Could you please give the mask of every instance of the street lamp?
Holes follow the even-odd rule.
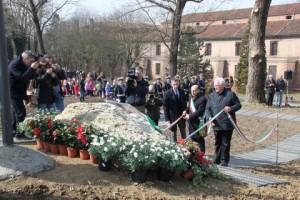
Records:
[[[4,26],[4,22],[3,7],[2,0],[0,0],[0,64],[1,62],[0,69],[0,106],[1,116],[2,130],[2,134],[3,144],[6,145],[13,145],[12,126],[12,117],[11,110],[10,97],[9,82],[8,78],[7,57],[7,53],[6,40]]]

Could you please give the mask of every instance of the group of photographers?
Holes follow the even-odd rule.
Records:
[[[64,99],[63,94],[61,88],[61,80],[66,79],[65,73],[60,67],[59,65],[53,62],[53,58],[47,55],[41,56],[36,56],[30,51],[24,51],[18,58],[10,62],[9,67],[10,90],[14,121],[13,128],[13,132],[14,136],[18,139],[23,139],[24,137],[23,133],[18,133],[16,128],[17,124],[25,120],[26,114],[26,108],[24,104],[24,101],[28,102],[29,100],[27,93],[26,94],[29,85],[36,89],[37,94],[37,98],[38,108],[41,110],[51,110],[53,109],[62,111],[64,108]]]

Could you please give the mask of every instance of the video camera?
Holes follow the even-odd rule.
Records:
[[[134,68],[130,68],[128,71],[127,75],[128,79],[127,83],[128,87],[129,87],[133,88],[134,86],[134,80],[138,79],[137,78],[136,73],[135,74],[136,69]]]
[[[128,72],[127,76],[131,79],[137,79],[136,73],[136,69],[134,68],[130,68],[128,71]]]

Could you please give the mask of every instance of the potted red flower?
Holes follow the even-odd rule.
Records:
[[[77,128],[77,138],[79,145],[80,158],[83,160],[89,160],[90,158],[89,151],[88,153],[89,146],[92,140],[91,135],[95,132],[92,126],[87,126],[79,125]]]

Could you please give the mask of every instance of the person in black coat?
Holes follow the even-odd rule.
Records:
[[[184,113],[184,120],[188,120],[189,128],[189,132],[191,133],[198,129],[200,124],[200,120],[203,120],[204,123],[204,121],[206,104],[206,99],[204,95],[202,95],[198,85],[193,85],[191,89],[191,99],[190,99],[188,108],[186,113]],[[203,130],[196,134],[191,137],[193,141],[197,142],[199,145],[201,152],[205,153],[205,144],[204,135],[200,135],[206,130]]]
[[[171,89],[171,78],[169,77],[168,76],[165,82],[164,81],[163,92],[165,93],[169,90]]]
[[[182,84],[182,88],[184,91],[186,96],[187,102],[189,100],[188,96],[189,98],[190,88],[190,82],[188,78],[189,77],[185,77],[183,83]]]
[[[268,106],[272,106],[273,104],[273,100],[275,92],[276,84],[275,80],[274,80],[272,75],[268,75],[268,77],[265,83],[265,85],[267,96],[267,102],[266,102]]]
[[[238,111],[241,107],[240,101],[234,92],[229,89],[225,89],[225,80],[222,78],[216,78],[214,81],[214,86],[215,90],[209,95],[206,107],[206,117],[211,118],[224,109],[224,111],[219,117],[214,120],[212,124],[215,136],[215,157],[214,164],[220,164],[223,166],[227,166],[230,159],[230,149],[232,134],[234,129],[233,125],[227,116],[226,113],[232,114]]]
[[[30,51],[24,51],[21,56],[14,60],[10,62],[8,67],[9,71],[10,91],[11,100],[13,109],[14,120],[13,127],[13,135],[17,137],[24,137],[24,133],[17,133],[17,125],[25,119],[26,115],[26,109],[23,100],[27,99],[26,91],[30,80],[34,79],[36,70],[40,64],[37,62],[35,62],[35,55]]]
[[[163,98],[163,86],[161,82],[161,79],[159,78],[158,77],[155,84],[154,85],[155,93],[158,97],[159,95],[159,98]]]
[[[123,103],[127,102],[126,101],[125,90],[125,84],[123,82],[123,77],[119,77],[118,80],[118,82],[114,90],[114,95],[118,102]]]
[[[165,116],[166,120],[172,123],[182,116],[183,112],[185,111],[187,107],[185,94],[183,90],[179,88],[179,80],[173,78],[171,82],[172,88],[165,93],[163,101],[164,111]],[[187,137],[186,136],[186,127],[185,120],[181,119],[178,123],[171,128],[172,133],[173,131],[173,136],[174,142],[177,142],[177,124],[180,130],[181,136],[183,138]]]
[[[40,63],[40,67],[37,72],[38,72],[38,74],[36,78],[38,89],[38,107],[40,110],[51,111],[49,110],[54,110],[56,109],[55,102],[54,85],[55,87],[56,82],[54,70],[45,60],[46,59],[41,59]]]
[[[148,93],[148,86],[149,86],[148,82],[145,81],[143,77],[143,68],[141,67],[137,67],[135,72],[136,76],[136,79],[129,78],[127,82],[126,89],[125,87],[126,103],[127,103],[133,106],[140,111],[140,112],[145,113],[146,94]]]
[[[160,108],[163,104],[162,100],[158,94],[156,92],[155,94],[155,89],[153,85],[150,85],[149,88],[149,95],[148,93],[147,98],[146,104],[145,106],[147,111],[146,114],[154,121],[157,126],[160,118]]]

